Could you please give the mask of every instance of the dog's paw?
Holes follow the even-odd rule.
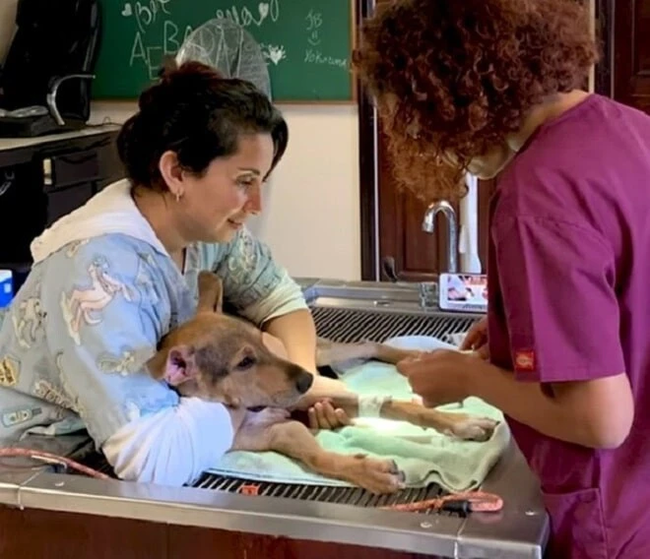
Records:
[[[452,436],[465,440],[470,440],[480,442],[484,442],[490,439],[499,421],[488,418],[478,417],[462,414],[458,420],[452,424],[447,433]]]
[[[389,494],[394,493],[404,488],[405,475],[393,460],[389,460],[370,458],[363,454],[353,455],[354,464],[350,471],[353,472],[351,481],[370,492],[374,494]]]

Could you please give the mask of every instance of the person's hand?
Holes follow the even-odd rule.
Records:
[[[328,429],[336,429],[351,424],[352,421],[344,409],[334,407],[332,403],[322,398],[320,394],[325,393],[333,394],[348,391],[343,382],[320,377],[317,373],[311,373],[315,375],[314,385],[296,408],[304,410],[306,406],[309,426],[311,430]],[[270,334],[263,332],[262,339],[265,346],[275,355],[284,359],[288,359],[286,348],[281,340]],[[310,405],[314,400],[319,400]]]
[[[345,410],[332,404],[331,399],[348,395],[354,396],[342,381],[328,378],[316,374],[312,386],[296,405],[294,409],[307,412],[307,423],[311,430],[328,429],[334,429],[352,424],[352,420]]]
[[[336,429],[345,426],[350,425],[352,421],[343,409],[334,407],[331,402],[326,400],[318,402],[308,409],[308,414],[309,428],[313,430],[326,429]]]
[[[475,352],[477,356],[485,360],[489,359],[489,354],[488,337],[487,333],[488,327],[487,317],[484,317],[470,328],[459,349],[462,351],[466,351],[470,350]]]
[[[469,373],[480,361],[472,354],[463,353],[455,350],[437,350],[422,355],[418,358],[406,359],[397,364],[398,371],[407,378],[414,392],[422,397],[423,403],[426,407],[435,407],[447,404],[461,402],[469,396]]]

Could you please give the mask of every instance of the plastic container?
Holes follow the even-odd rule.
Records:
[[[0,272],[0,309],[4,308],[10,305],[14,295],[13,284],[13,275],[11,271],[2,269]]]

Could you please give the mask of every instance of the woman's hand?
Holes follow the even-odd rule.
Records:
[[[462,401],[471,395],[469,389],[469,373],[477,361],[475,354],[468,354],[453,350],[437,350],[430,353],[423,354],[418,358],[405,360],[397,364],[398,371],[406,377],[415,393],[422,397],[423,403],[426,407],[433,407]]]
[[[488,327],[487,317],[481,318],[481,320],[474,324],[465,337],[459,349],[462,351],[472,350],[480,357],[485,360],[489,359],[489,354],[488,337],[487,333]]]
[[[308,416],[309,426],[311,430],[328,429],[335,429],[349,425],[353,422],[342,408],[335,408],[330,401],[325,400],[321,402],[318,402],[313,406],[308,409]]]
[[[334,397],[338,394],[345,394],[350,392],[347,386],[341,381],[320,376],[316,376],[311,388],[306,395],[307,410],[309,427],[313,430],[326,429],[335,429],[352,424],[352,421],[344,409],[335,407],[328,398]]]
[[[306,410],[307,414],[309,427],[314,430],[325,429],[335,429],[352,424],[352,420],[344,409],[335,407],[330,400],[335,397],[349,395],[350,391],[344,383],[339,380],[332,379],[315,374],[312,386],[295,406],[296,410]]]

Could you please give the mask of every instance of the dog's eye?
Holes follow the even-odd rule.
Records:
[[[247,356],[246,356],[238,363],[237,368],[241,370],[245,370],[250,368],[251,367],[255,364],[255,360],[253,357]]]

